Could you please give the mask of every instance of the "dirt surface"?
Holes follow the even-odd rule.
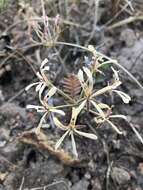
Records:
[[[36,15],[41,15],[40,1],[24,1],[21,0],[17,1],[9,1],[0,13],[0,32],[1,36],[0,41],[0,190],[34,190],[38,189],[57,190],[143,190],[143,146],[131,128],[130,124],[134,125],[143,138],[143,92],[123,71],[119,72],[123,82],[121,89],[128,93],[132,98],[131,102],[125,106],[118,98],[114,98],[115,112],[127,115],[130,123],[117,121],[118,126],[124,131],[124,135],[119,136],[111,131],[109,127],[102,128],[98,128],[97,132],[100,138],[96,141],[77,139],[79,154],[84,161],[78,164],[67,165],[63,163],[55,156],[49,152],[39,148],[33,144],[22,143],[19,139],[23,133],[28,132],[37,126],[40,116],[33,111],[26,110],[26,105],[31,104],[38,104],[38,99],[34,91],[27,92],[24,90],[27,85],[36,80],[35,73],[38,69],[42,60],[47,56],[49,60],[50,72],[50,77],[57,85],[61,86],[61,78],[68,72],[74,72],[83,65],[84,56],[88,54],[81,51],[77,48],[72,48],[61,45],[55,48],[48,48],[40,46],[33,47],[29,37],[27,22],[19,23],[29,14],[33,12],[28,10],[34,9]],[[101,52],[111,57],[115,58],[143,84],[143,35],[142,30],[143,24],[143,20],[131,22],[127,24],[122,24],[118,27],[112,28],[112,24],[117,23],[131,16],[141,15],[143,10],[143,4],[141,0],[135,1],[123,11],[122,8],[126,5],[126,1],[118,1],[120,2],[115,13],[110,10],[115,9],[114,1],[100,1],[98,9],[98,17],[95,24],[95,10],[94,1],[78,0],[80,1],[61,1],[45,1],[46,10],[48,16],[54,18],[58,13],[65,20],[69,20],[73,23],[77,23],[81,26],[67,25],[69,24],[62,25],[62,33],[59,40],[83,45],[92,44]],[[104,85],[104,79],[108,80],[109,74],[101,79],[99,79],[98,85]],[[70,149],[70,141],[66,141],[66,149]],[[114,16],[121,10],[119,17]],[[108,24],[106,23],[113,18],[113,21]],[[46,134],[51,130],[47,129]]]

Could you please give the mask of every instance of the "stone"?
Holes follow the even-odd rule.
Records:
[[[136,40],[136,36],[133,30],[128,28],[126,29],[124,29],[121,33],[120,40],[125,42],[126,46],[128,47],[132,47],[134,44]]]
[[[72,186],[71,190],[88,190],[89,182],[84,178],[82,179],[76,183]]]
[[[111,174],[111,176],[113,180],[114,181],[120,185],[127,183],[129,180],[130,182],[131,177],[129,173],[125,170],[123,168],[113,167]]]
[[[4,115],[13,117],[17,115],[18,114],[24,119],[26,119],[26,110],[23,108],[22,108],[19,106],[13,103],[4,103],[0,108],[0,113]]]
[[[140,38],[140,39],[136,41],[134,45],[131,47],[126,47],[122,48],[120,52],[119,51],[119,56],[117,58],[120,64],[124,66],[125,68],[131,72],[136,74],[142,78],[143,69],[142,65],[143,59],[143,52],[142,54],[143,50],[142,51],[143,43],[143,38]]]

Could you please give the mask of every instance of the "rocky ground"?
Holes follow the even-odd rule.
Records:
[[[25,16],[27,7],[33,7],[37,14],[40,14],[39,8],[40,4],[39,1],[25,1],[18,1],[10,1],[7,6],[2,9],[0,15],[0,31],[1,35],[0,42],[0,190],[41,190],[39,189],[55,190],[143,190],[143,146],[133,131],[130,125],[125,122],[118,122],[125,132],[125,136],[118,136],[109,130],[97,129],[101,139],[95,142],[89,141],[79,142],[80,150],[85,161],[82,163],[74,165],[66,165],[60,161],[56,156],[51,155],[51,153],[31,144],[20,142],[19,138],[23,133],[32,130],[38,123],[39,117],[35,112],[26,110],[26,105],[38,102],[35,92],[25,92],[25,87],[30,83],[36,80],[31,64],[37,71],[41,60],[48,56],[51,63],[51,76],[57,84],[63,72],[63,67],[66,66],[67,70],[71,72],[78,67],[78,64],[82,64],[83,57],[83,53],[76,48],[72,49],[62,47],[59,58],[56,53],[60,51],[58,48],[56,51],[42,47],[31,48],[23,49],[30,44],[27,32],[27,28],[24,24],[12,26]],[[112,16],[111,9],[115,8],[112,1],[101,1],[98,12],[97,27],[93,30],[94,20],[94,1],[81,1],[70,1],[69,5],[65,5],[65,1],[47,1],[46,7],[48,14],[52,17],[58,13],[68,20],[77,23],[85,27],[65,27],[61,39],[66,41],[84,45],[89,44],[93,44],[100,51],[106,55],[115,58],[143,84],[143,36],[142,29],[143,25],[142,20],[119,25],[121,26],[113,28],[112,24],[120,21],[135,15],[141,15],[143,6],[142,1],[136,1],[124,11],[108,25],[105,24],[126,5],[125,1],[121,1],[117,10]],[[143,96],[142,89],[129,77],[124,72],[120,72],[123,83],[122,87],[132,98],[130,104],[126,106],[119,100],[115,98],[116,112],[127,115],[131,124],[137,129],[143,138],[143,130],[142,126],[143,120],[143,105],[142,100]],[[61,58],[65,61],[62,65]],[[20,54],[15,52],[20,50]]]

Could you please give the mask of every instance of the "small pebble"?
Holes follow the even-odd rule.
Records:
[[[124,169],[122,168],[115,167],[112,169],[111,176],[113,180],[114,181],[118,183],[120,185],[127,183],[131,178],[130,174]]]

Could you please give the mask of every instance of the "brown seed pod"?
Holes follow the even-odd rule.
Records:
[[[81,90],[81,86],[80,82],[75,74],[70,74],[65,78],[64,79],[62,83],[64,92],[68,94],[71,98],[76,99],[77,99],[78,96]]]

